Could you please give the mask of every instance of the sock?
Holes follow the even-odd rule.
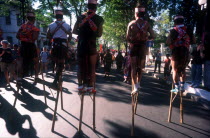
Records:
[[[182,88],[183,87],[184,87],[185,82],[180,82]]]

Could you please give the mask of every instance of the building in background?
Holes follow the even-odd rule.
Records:
[[[0,16],[0,39],[5,39],[9,41],[11,45],[12,44],[20,44],[19,40],[16,37],[16,35],[22,23],[22,20],[20,15],[20,11],[18,9],[11,7],[11,8],[7,16]],[[47,27],[41,27],[42,22],[40,21],[36,21],[35,26],[39,28],[40,30],[40,34],[37,43],[37,44],[41,49],[44,45],[45,40],[46,42],[46,37]]]

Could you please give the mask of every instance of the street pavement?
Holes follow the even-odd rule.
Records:
[[[96,100],[96,131],[93,131],[92,126],[92,101],[89,95],[86,95],[84,101],[84,108],[82,128],[82,133],[78,133],[80,105],[80,98],[78,94],[77,88],[76,67],[71,71],[64,71],[63,94],[64,110],[61,109],[61,104],[59,98],[58,111],[56,119],[54,132],[51,132],[52,120],[55,103],[56,91],[52,90],[48,87],[52,81],[53,75],[50,71],[45,77],[45,81],[47,98],[47,105],[45,105],[43,93],[43,85],[40,83],[33,85],[33,78],[29,77],[25,79],[23,87],[19,93],[17,103],[15,108],[12,106],[14,101],[14,92],[17,89],[14,83],[11,83],[11,88],[5,88],[3,83],[0,86],[0,101],[2,104],[0,108],[0,137],[25,137],[29,138],[38,137],[89,137],[93,138],[102,137],[130,137],[131,131],[131,95],[130,97],[131,88],[130,84],[123,83],[123,76],[121,73],[117,73],[113,68],[110,77],[104,78],[103,75],[103,67],[98,71],[97,76],[96,91],[97,89]],[[200,138],[205,138],[210,137],[210,112],[200,104],[187,97],[184,97],[184,124],[179,124],[179,98],[175,99],[171,123],[167,122],[170,95],[170,90],[171,86],[165,83],[160,81],[149,74],[144,73],[141,85],[142,87],[139,97],[137,112],[135,116],[135,135],[136,137],[179,138],[191,137]]]

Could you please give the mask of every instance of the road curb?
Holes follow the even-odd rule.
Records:
[[[188,91],[187,90],[184,94],[185,97],[189,98],[193,101],[198,103],[202,105],[205,109],[210,110],[210,101],[209,101],[206,99],[205,99],[198,95],[191,93]],[[145,68],[145,72],[151,76],[152,76],[157,79],[161,81],[161,83],[166,83],[164,84],[172,85],[172,82],[167,82],[158,74],[152,72],[146,69]]]

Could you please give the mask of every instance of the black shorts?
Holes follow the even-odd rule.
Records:
[[[21,41],[21,45],[20,50],[21,56],[25,59],[29,59],[30,60],[34,58],[37,58],[38,56],[36,45],[33,43]]]
[[[65,46],[62,44],[67,42],[66,41],[58,40],[56,41],[54,41],[52,47],[52,57],[55,58],[59,59],[60,60],[65,60],[67,58],[67,54],[68,50],[67,46]]]
[[[89,55],[93,55],[97,54],[96,44],[96,40],[95,39],[87,40],[80,39],[78,43],[77,52],[77,56],[80,58],[85,57]]]
[[[180,47],[176,47],[172,49],[172,60],[176,62],[177,63],[177,67],[176,67],[178,72],[180,72],[184,71],[186,67],[189,62],[189,49],[186,47],[182,46]]]
[[[141,59],[146,59],[146,52],[147,48],[146,50],[146,44],[133,44],[130,48],[130,56],[132,57],[136,56],[140,58]]]

